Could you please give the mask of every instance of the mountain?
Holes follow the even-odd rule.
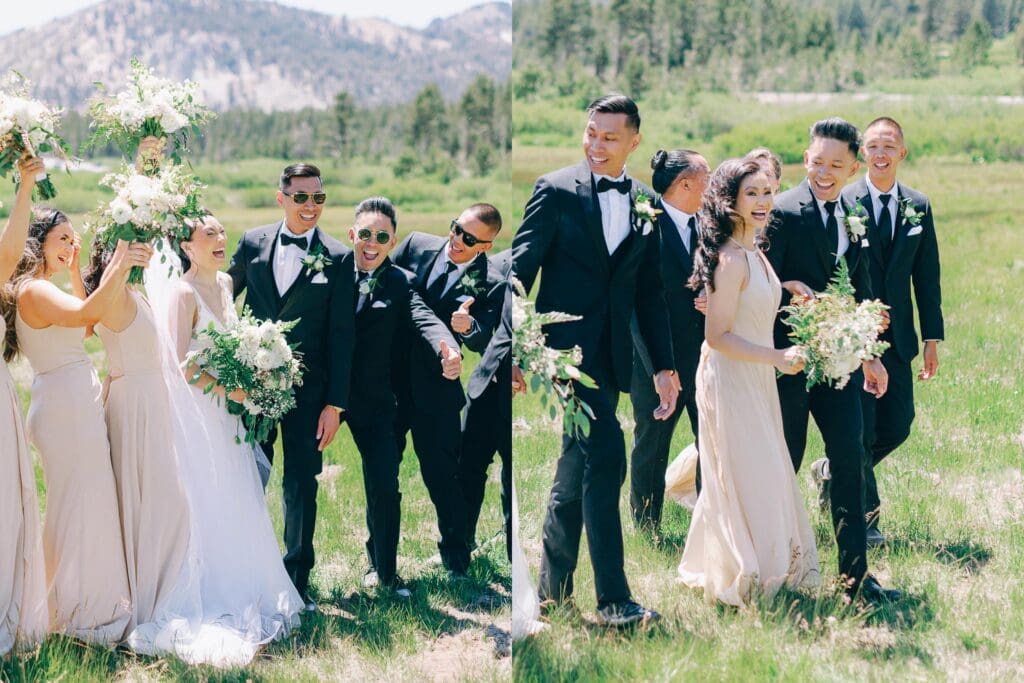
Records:
[[[163,76],[177,80],[189,78],[199,83],[206,103],[214,109],[245,108],[266,111],[329,107],[339,89],[351,92],[362,107],[409,101],[427,83],[437,83],[446,98],[456,99],[477,74],[484,73],[505,82],[511,71],[512,45],[511,6],[506,2],[489,2],[433,22],[421,31],[380,19],[357,19],[298,9],[262,0],[108,0],[37,27],[0,36],[0,73],[14,67],[34,83],[33,96],[70,108],[82,109],[99,80],[115,91],[123,88],[130,58],[136,56]]]

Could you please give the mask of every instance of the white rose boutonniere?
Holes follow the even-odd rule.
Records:
[[[323,249],[322,245],[318,244],[310,250],[302,260],[303,265],[306,267],[306,274],[310,276],[313,272],[320,273],[333,262],[327,257]]]
[[[634,222],[634,230],[640,230],[643,236],[650,234],[653,230],[653,222],[659,214],[663,212],[659,209],[654,209],[652,205],[652,199],[643,192],[639,192],[633,203],[632,211]]]
[[[479,282],[474,273],[467,271],[460,280],[459,283],[463,290],[474,297],[479,294],[481,287]]]
[[[899,202],[899,212],[909,226],[918,226],[921,222],[923,214],[915,209],[910,198],[902,198]]]
[[[379,273],[375,272],[373,276],[361,281],[358,288],[358,293],[363,296],[371,297],[378,283]]]
[[[853,208],[846,212],[844,221],[850,242],[857,242],[866,234],[867,228],[866,220],[867,216],[866,210],[862,204],[856,203]]]

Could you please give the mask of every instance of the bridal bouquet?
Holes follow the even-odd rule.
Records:
[[[97,232],[105,248],[113,250],[118,240],[149,242],[165,237],[171,241],[188,238],[188,229],[184,222],[187,219],[200,217],[205,214],[200,205],[199,192],[203,187],[194,176],[185,172],[180,166],[170,165],[156,170],[154,175],[140,174],[135,168],[125,165],[120,172],[106,175],[99,183],[114,190],[115,198],[100,208],[98,215],[87,228]],[[143,268],[133,267],[128,282],[136,284],[143,282]]]
[[[783,320],[791,329],[789,336],[796,344],[804,348],[806,383],[807,390],[816,384],[834,382],[835,389],[842,389],[847,383],[851,374],[860,366],[862,361],[881,355],[890,344],[877,339],[883,320],[883,311],[889,307],[877,300],[866,300],[858,304],[855,299],[847,264],[843,257],[835,275],[826,290],[813,299],[796,302],[782,309],[789,315]]]
[[[287,342],[286,335],[299,321],[278,322],[257,320],[246,307],[237,323],[225,332],[219,332],[212,324],[199,334],[210,339],[211,343],[208,347],[193,354],[190,359],[197,367],[210,373],[230,393],[236,389],[243,389],[248,396],[242,404],[227,398],[228,413],[240,416],[246,431],[245,441],[252,445],[265,441],[271,430],[296,403],[293,387],[302,385],[301,355]],[[198,372],[189,381],[198,381]],[[212,383],[207,392],[214,388]]]
[[[161,138],[173,136],[172,160],[180,164],[179,151],[186,148],[189,129],[198,135],[201,125],[213,118],[213,113],[198,101],[197,84],[187,80],[179,84],[157,76],[136,58],[131,63],[130,84],[128,88],[112,96],[99,96],[90,101],[89,110],[95,130],[89,141],[90,146],[102,142],[112,142],[130,156],[143,138],[150,136]]]
[[[60,110],[28,97],[29,83],[12,71],[0,86],[0,177],[6,177],[15,167],[18,161],[25,155],[36,156],[42,153],[51,153],[66,161],[69,159],[70,149],[67,143],[56,134],[60,119]],[[49,200],[56,196],[56,191],[48,175],[42,174],[36,179],[40,198]]]
[[[513,308],[512,313],[513,343],[512,352],[514,362],[526,372],[531,373],[531,390],[535,392],[545,389],[541,396],[542,406],[549,408],[552,419],[557,416],[557,410],[554,402],[548,404],[548,395],[552,393],[563,409],[563,424],[567,431],[579,431],[584,435],[589,434],[590,422],[594,417],[592,409],[574,393],[574,382],[579,382],[589,388],[596,388],[593,380],[578,370],[583,356],[578,346],[567,350],[555,350],[546,345],[542,325],[578,320],[582,317],[556,312],[537,313],[533,303],[527,299],[525,291],[518,279],[513,278]]]

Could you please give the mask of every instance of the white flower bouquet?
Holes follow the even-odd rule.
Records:
[[[89,110],[92,120],[91,125],[95,130],[88,143],[93,146],[101,142],[112,142],[127,155],[133,155],[143,137],[154,136],[160,138],[171,137],[173,141],[171,159],[180,164],[180,152],[187,147],[188,131],[199,134],[201,125],[213,118],[214,114],[198,100],[197,84],[188,80],[178,83],[157,76],[137,59],[132,59],[128,88],[111,96],[97,96],[90,101]]]
[[[512,312],[513,344],[512,348],[513,360],[523,371],[531,374],[530,387],[535,393],[543,389],[541,400],[543,406],[549,409],[552,419],[557,416],[556,402],[561,405],[563,412],[563,423],[566,430],[589,434],[590,422],[594,417],[592,409],[574,393],[574,383],[578,382],[589,389],[597,387],[592,379],[578,370],[582,359],[582,352],[578,346],[565,350],[552,349],[546,345],[546,336],[542,329],[543,325],[579,320],[581,316],[555,312],[537,313],[533,302],[528,300],[522,284],[513,276],[513,308]],[[549,402],[547,397],[553,393],[556,401]]]
[[[70,155],[70,147],[56,132],[60,123],[60,108],[52,108],[41,102],[28,97],[30,83],[12,70],[0,85],[0,177],[5,177],[14,170],[19,160],[25,155],[36,156],[43,153],[51,153],[67,162]],[[36,177],[39,196],[43,199],[51,199],[57,195],[49,176],[44,173]]]
[[[202,186],[194,176],[185,172],[181,166],[168,165],[151,175],[140,173],[133,167],[125,165],[120,172],[106,175],[99,183],[115,191],[115,197],[101,208],[87,228],[97,232],[105,248],[113,250],[118,240],[149,242],[165,237],[172,242],[178,239],[187,239],[188,231],[185,220],[203,216],[199,195]],[[128,280],[132,283],[143,283],[143,269],[134,266]]]
[[[296,325],[298,321],[278,322],[257,320],[246,307],[237,323],[225,332],[218,331],[212,324],[198,334],[208,337],[212,341],[209,346],[193,354],[189,359],[201,370],[207,370],[230,393],[237,389],[245,390],[247,397],[242,404],[226,398],[228,413],[239,416],[246,430],[245,441],[253,446],[267,439],[271,430],[296,403],[294,388],[302,384],[302,369],[301,356],[287,340],[286,333]],[[198,381],[198,371],[189,381]],[[213,383],[205,391],[213,391]]]
[[[798,301],[782,309],[789,315],[782,320],[791,328],[789,337],[804,350],[806,384],[807,390],[819,383],[833,383],[836,390],[845,387],[851,374],[866,360],[880,355],[889,347],[889,343],[877,340],[883,320],[883,311],[889,307],[877,300],[867,300],[857,303],[845,258],[841,258],[835,275],[826,290],[812,299]]]

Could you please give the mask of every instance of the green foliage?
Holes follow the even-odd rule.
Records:
[[[954,55],[956,61],[961,65],[964,70],[969,71],[980,65],[987,63],[993,40],[992,31],[988,24],[980,19],[975,19],[971,23],[958,43]]]

